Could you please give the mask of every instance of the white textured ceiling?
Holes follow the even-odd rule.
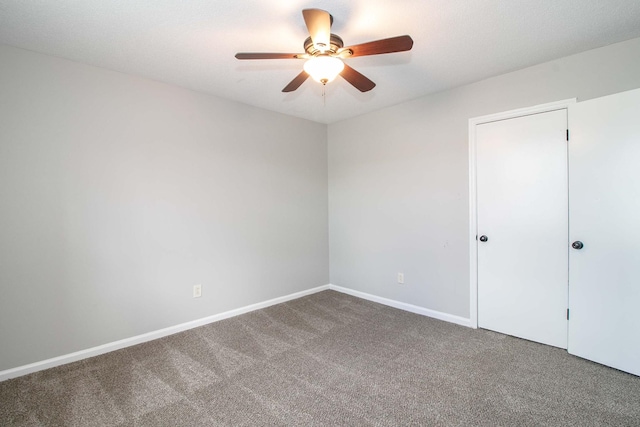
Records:
[[[579,52],[640,36],[640,0],[392,0],[292,0],[284,1],[236,0],[0,0],[0,43],[6,44],[161,81],[283,113],[325,123],[331,123],[428,94]],[[347,46],[408,33],[415,41],[411,52],[346,59],[347,63],[378,84],[371,92],[361,93],[340,78],[327,86],[324,100],[321,85],[309,79],[295,92],[285,94],[280,90],[301,71],[303,60],[238,61],[233,57],[237,51],[303,52],[302,41],[308,36],[301,13],[303,8],[322,8],[334,15],[332,32],[341,36]]]

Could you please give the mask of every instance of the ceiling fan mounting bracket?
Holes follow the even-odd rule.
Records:
[[[342,39],[338,35],[334,34],[330,34],[330,46],[325,52],[321,52],[320,50],[315,47],[311,37],[307,38],[304,43],[304,49],[307,54],[311,56],[316,56],[322,53],[330,55],[334,55],[338,50],[344,47],[344,43]]]

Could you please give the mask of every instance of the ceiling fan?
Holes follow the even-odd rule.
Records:
[[[238,53],[234,56],[240,60],[273,59],[306,59],[304,70],[289,83],[282,91],[291,93],[303,84],[309,76],[324,85],[340,75],[348,82],[363,93],[375,88],[375,83],[343,62],[344,58],[400,52],[410,50],[414,44],[410,36],[406,35],[389,38],[346,47],[339,36],[331,33],[333,18],[328,12],[318,9],[304,9],[302,13],[310,36],[304,42],[305,53]]]

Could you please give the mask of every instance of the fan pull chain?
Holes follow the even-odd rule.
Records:
[[[326,90],[325,92],[326,87],[324,84],[322,87],[322,91],[323,107],[326,107]]]

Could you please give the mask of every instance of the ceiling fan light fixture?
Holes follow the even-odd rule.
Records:
[[[376,55],[408,51],[412,49],[413,41],[408,35],[394,37],[372,41],[345,47],[342,38],[335,34],[331,33],[333,18],[328,12],[320,9],[304,9],[302,13],[309,35],[303,43],[305,53],[274,53],[240,52],[235,55],[238,60],[271,59],[305,59],[304,69],[282,89],[283,93],[295,91],[310,77],[324,85],[336,78],[338,74],[348,83],[361,92],[371,91],[376,85],[373,81],[344,63],[342,59],[350,57]]]
[[[325,55],[319,55],[306,61],[304,65],[304,70],[316,81],[323,84],[333,81],[344,69],[344,64],[341,59]]]

